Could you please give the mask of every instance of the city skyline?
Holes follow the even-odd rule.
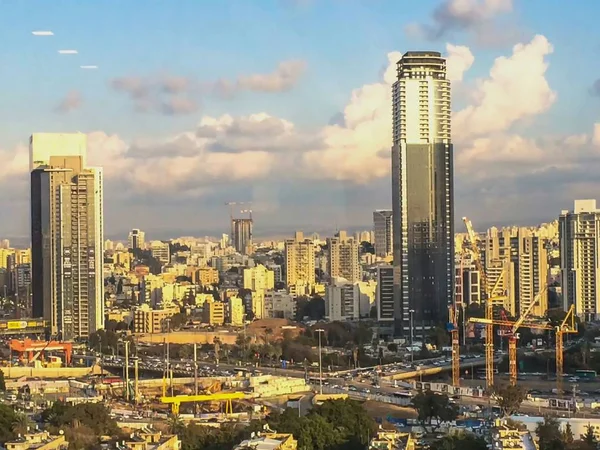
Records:
[[[595,83],[597,59],[584,57],[599,50],[577,33],[567,37],[553,26],[560,15],[584,26],[590,19],[589,11],[562,11],[559,1],[544,2],[544,22],[534,16],[542,2],[480,1],[459,12],[455,1],[430,1],[403,8],[387,1],[370,8],[360,1],[343,5],[350,23],[366,34],[352,32],[333,61],[330,46],[312,46],[310,54],[302,46],[319,37],[323,21],[341,11],[335,2],[270,2],[263,7],[247,6],[236,13],[218,6],[203,7],[182,1],[190,10],[171,12],[182,26],[161,28],[162,43],[151,37],[145,44],[131,42],[119,28],[103,47],[105,15],[93,6],[64,1],[27,15],[27,20],[10,21],[10,17],[25,16],[22,5],[2,5],[9,23],[0,36],[37,59],[28,66],[19,51],[3,55],[20,75],[0,108],[0,133],[0,205],[5,215],[0,234],[13,239],[27,236],[28,212],[26,138],[34,131],[88,132],[90,163],[106,168],[106,237],[124,236],[136,226],[161,239],[180,234],[216,234],[230,228],[225,201],[252,201],[255,214],[255,236],[290,235],[293,230],[331,230],[370,226],[373,209],[391,207],[389,154],[391,138],[390,88],[399,54],[409,50],[440,50],[447,59],[455,97],[453,141],[456,149],[456,217],[470,216],[479,230],[494,224],[533,224],[552,220],[576,198],[594,197],[597,150]],[[250,17],[294,25],[281,35],[280,44],[248,56],[245,48],[230,45],[237,35],[235,23]],[[199,17],[209,13],[233,29],[233,36],[208,48],[202,39],[217,34],[213,23],[196,34],[189,17]],[[140,24],[128,24],[127,33],[143,34],[165,10],[155,4],[140,11]],[[86,29],[75,25],[74,15],[98,13],[98,24]],[[269,37],[270,32],[253,28],[245,32],[253,43]],[[201,65],[183,57],[184,50],[206,57]],[[393,31],[387,26],[396,11],[403,24]],[[51,29],[55,36],[32,36],[35,29]],[[136,67],[128,52],[146,56]],[[499,41],[491,42],[484,28],[495,31]],[[64,48],[77,48],[79,54],[57,54]],[[121,22],[130,10],[127,6],[115,18]],[[315,36],[302,36],[299,23]],[[568,62],[586,68],[573,73]],[[80,65],[96,65],[98,70],[81,70]],[[156,178],[157,170],[163,169],[170,175]],[[47,82],[42,83],[35,72],[43,72]],[[31,70],[37,65],[48,66],[44,71]],[[373,33],[373,28],[391,30],[385,33]]]

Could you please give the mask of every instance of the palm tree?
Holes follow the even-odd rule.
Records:
[[[12,424],[12,429],[13,433],[18,434],[23,434],[27,432],[32,424],[30,420],[26,415],[22,414],[17,414]]]
[[[170,414],[167,422],[169,431],[172,434],[178,434],[182,432],[185,428],[185,425],[180,415],[178,414]]]

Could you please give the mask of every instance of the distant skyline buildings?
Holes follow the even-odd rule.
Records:
[[[32,307],[33,317],[42,317],[49,321],[51,333],[65,339],[85,337],[103,327],[104,322],[103,257],[103,185],[102,168],[85,166],[87,136],[83,134],[38,133],[32,135],[30,141],[31,193],[31,246],[32,262],[31,273]]]
[[[411,51],[405,53],[397,64],[397,79],[392,88],[393,120],[392,179],[394,298],[395,335],[405,335],[411,328],[411,313],[414,309],[414,327],[430,328],[447,320],[448,307],[453,297],[454,269],[453,152],[451,137],[451,84],[446,71],[446,61],[439,52],[423,51]]]
[[[376,256],[383,257],[391,256],[393,253],[393,211],[389,208],[384,210],[377,210],[373,212],[374,247],[375,253]]]
[[[145,249],[145,232],[139,229],[132,229],[128,236],[128,248],[133,249]]]

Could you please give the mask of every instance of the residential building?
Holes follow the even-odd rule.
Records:
[[[145,233],[139,229],[132,229],[128,236],[128,249],[145,249]]]
[[[143,276],[140,288],[140,303],[144,303],[156,307],[163,303],[163,288],[165,284],[163,278],[157,275],[148,274]]]
[[[600,274],[599,270],[600,250],[600,211],[596,205],[596,200],[586,199],[588,200],[575,200],[573,211],[563,210],[559,218],[559,232],[561,271],[561,283],[565,310],[575,304],[575,314],[582,319],[587,321],[600,319]]]
[[[170,263],[170,247],[168,242],[152,241],[150,244],[150,248],[152,257],[157,260],[163,265],[166,265]]]
[[[203,322],[208,324],[212,326],[222,326],[225,322],[225,303],[218,301],[206,301],[203,310]]]
[[[392,210],[377,210],[373,212],[374,236],[374,245],[375,255],[384,258],[393,255],[393,229],[392,225],[393,219],[393,214]]]
[[[282,267],[281,265],[273,264],[267,264],[266,266],[269,270],[274,272],[274,282],[281,282],[285,280],[283,280],[282,271]]]
[[[368,450],[416,450],[416,441],[412,438],[410,433],[404,433],[388,430],[379,430],[376,436],[371,439],[368,446]]]
[[[286,284],[288,289],[292,286],[296,287],[300,285],[308,286],[309,288],[315,284],[315,250],[313,242],[309,239],[305,239],[302,232],[296,232],[294,238],[285,241]]]
[[[234,450],[256,449],[257,450],[297,450],[298,445],[292,434],[272,433],[252,433],[251,438],[243,441],[238,445],[234,447]]]
[[[103,249],[103,178],[101,169],[86,166],[87,137],[83,134],[63,134],[39,133],[31,136],[30,143],[31,188],[32,296],[32,310],[34,317],[42,317],[50,323],[50,332],[66,340],[87,336],[104,327],[104,291],[102,267]]]
[[[242,299],[236,296],[232,296],[227,299],[227,321],[230,325],[235,326],[243,326],[245,319],[245,311],[243,301]]]
[[[355,298],[354,285],[342,279],[336,281],[332,284],[327,286],[325,298],[326,315],[329,321],[341,321],[359,319],[359,309],[358,298]]]
[[[410,332],[411,310],[415,310],[414,319],[424,330],[447,321],[448,307],[453,299],[454,267],[453,166],[453,148],[451,138],[451,106],[450,83],[446,76],[446,62],[439,52],[421,51],[412,51],[404,54],[397,65],[397,80],[392,87],[393,117],[392,184],[394,291],[395,335],[406,335]]]
[[[187,272],[188,276],[191,278],[193,283],[202,285],[203,286],[207,286],[214,285],[219,283],[219,273],[217,269],[210,267],[188,267]]]
[[[266,291],[264,299],[264,306],[265,318],[283,318],[292,320],[295,319],[296,309],[296,303],[294,297],[283,290],[279,291]]]
[[[328,249],[328,258],[327,271],[331,278],[341,277],[352,283],[360,281],[361,277],[359,261],[359,244],[353,237],[348,237],[345,231],[339,231],[336,237],[327,239]]]
[[[274,289],[275,281],[275,275],[273,271],[266,268],[264,265],[258,264],[256,267],[243,269],[243,278],[244,288],[254,291],[262,291]]]
[[[461,258],[455,266],[455,272],[456,276],[455,281],[455,303],[458,305],[468,306],[472,303],[480,303],[482,298],[481,275],[474,262],[469,259]]]
[[[36,430],[31,432],[27,432],[23,434],[19,434],[15,440],[7,441],[4,445],[5,450],[66,450],[69,446],[69,442],[66,441],[64,434],[52,435],[47,431],[40,431]]]
[[[232,219],[232,243],[237,252],[246,255],[251,254],[253,245],[252,237],[253,229],[253,222],[252,218],[239,218],[237,219]]]
[[[146,334],[151,333],[165,333],[168,329],[168,319],[179,312],[179,308],[161,309],[152,309],[148,304],[144,304],[134,309],[133,318],[133,332]]]
[[[177,435],[164,435],[159,431],[155,430],[151,428],[146,427],[131,434],[121,442],[116,444],[116,450],[181,450],[181,442]]]
[[[517,270],[518,274],[517,291],[517,309],[519,317],[522,314],[534,303],[531,309],[531,315],[541,317],[545,316],[548,306],[548,294],[544,290],[548,282],[548,261],[547,252],[544,240],[540,237],[534,236],[521,237],[520,232],[517,238],[519,247],[519,258]]]
[[[393,323],[394,319],[395,304],[394,303],[394,267],[387,265],[377,267],[377,274],[376,283],[377,281],[376,294],[377,320],[381,322]]]

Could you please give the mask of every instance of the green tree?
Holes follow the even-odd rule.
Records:
[[[54,403],[51,407],[43,411],[41,415],[42,421],[50,424],[51,426],[59,428],[68,425],[76,424],[86,426],[93,430],[96,436],[107,435],[119,435],[119,429],[115,420],[110,417],[109,409],[105,405],[98,403],[84,403],[71,406],[59,401]]]
[[[433,442],[430,447],[431,450],[487,450],[487,445],[485,439],[482,437],[473,435],[465,432],[446,436]]]
[[[1,369],[0,371],[0,390],[1,392],[5,392],[6,390],[6,386],[4,373]]]
[[[594,432],[594,428],[589,424],[586,428],[586,432],[585,434],[581,436],[581,440],[583,441],[594,448],[597,446],[598,440],[597,440]]]
[[[501,410],[504,417],[513,415],[519,411],[520,406],[525,399],[527,395],[526,391],[518,385],[501,385],[494,388],[494,395]]]
[[[546,450],[565,450],[566,448],[565,444],[562,439],[563,437],[559,425],[558,419],[553,417],[545,416],[544,421],[537,424],[536,428],[536,432],[538,439],[539,448]]]
[[[176,434],[178,435],[182,433],[185,429],[185,425],[180,415],[176,414],[170,414],[167,421],[169,432],[172,434]]]
[[[13,433],[18,434],[22,434],[26,433],[33,424],[27,416],[23,414],[16,414],[12,424],[12,429]]]
[[[12,430],[15,421],[17,416],[15,412],[11,406],[5,405],[0,405],[0,444],[3,444],[7,441],[14,438],[15,436]]]
[[[397,352],[398,350],[398,345],[394,343],[389,343],[387,347],[389,351],[393,352]]]
[[[429,390],[424,392],[419,392],[412,400],[412,404],[417,411],[418,415],[418,420],[425,429],[429,428],[429,430],[434,431],[444,422],[449,422],[455,420],[458,416],[458,406],[450,402],[447,395],[434,392]],[[433,420],[436,420],[437,424],[433,425]]]
[[[563,432],[562,433],[562,441],[569,446],[574,443],[574,438],[572,430],[570,423],[567,422],[567,423]]]

